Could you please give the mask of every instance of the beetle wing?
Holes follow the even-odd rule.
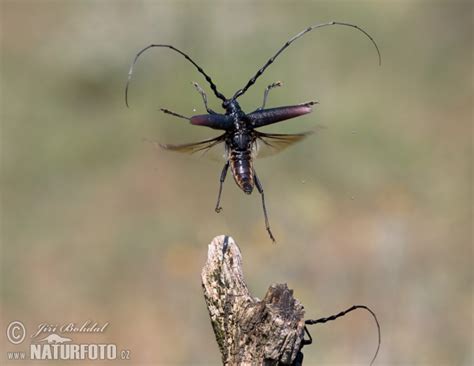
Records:
[[[229,116],[215,113],[217,114],[209,114],[192,116],[190,119],[190,123],[194,125],[200,126],[204,126],[220,130],[227,130],[231,127],[233,123],[233,119]]]
[[[309,135],[313,133],[312,131],[294,134],[288,134],[266,133],[256,131],[257,133],[255,142],[253,146],[253,152],[255,156],[261,157],[265,157],[273,155],[302,140]]]
[[[225,151],[223,143],[225,142],[225,134],[223,134],[214,138],[201,141],[193,143],[181,144],[161,144],[156,141],[151,141],[154,145],[163,149],[177,152],[189,154],[193,154],[200,153],[200,157],[209,157],[213,160],[221,160],[225,155]],[[219,148],[222,148],[220,152],[218,152]],[[220,159],[217,156],[221,157]]]
[[[286,120],[307,114],[312,111],[312,106],[318,103],[318,102],[312,101],[296,105],[272,108],[269,109],[257,110],[247,115],[247,119],[249,120],[252,127],[257,128],[282,121]]]

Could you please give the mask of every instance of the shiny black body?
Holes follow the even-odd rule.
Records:
[[[225,111],[224,115],[217,113],[207,106],[207,96],[203,89],[196,83],[193,84],[202,97],[207,114],[187,117],[166,109],[160,109],[166,113],[187,120],[194,125],[225,131],[223,134],[211,139],[189,144],[175,145],[160,145],[162,148],[180,152],[194,153],[199,151],[206,152],[218,144],[223,143],[226,151],[226,161],[221,173],[217,203],[215,208],[216,212],[221,212],[220,201],[223,184],[230,166],[236,184],[247,194],[251,194],[255,186],[261,195],[266,228],[271,239],[275,241],[270,228],[265,202],[263,187],[254,169],[253,159],[261,146],[272,151],[269,153],[274,153],[283,149],[292,144],[302,140],[310,133],[284,134],[271,134],[258,131],[255,129],[309,113],[316,102],[308,102],[295,105],[266,109],[265,106],[269,91],[273,88],[281,86],[281,82],[272,83],[265,90],[262,106],[256,110],[247,114],[241,108],[237,99],[247,91],[282,52],[296,40],[314,29],[335,25],[345,26],[354,28],[363,33],[371,40],[377,51],[380,60],[380,55],[377,45],[370,35],[362,29],[355,25],[339,22],[330,22],[309,27],[288,40],[257,72],[247,83],[243,88],[238,90],[231,98],[226,98],[217,88],[209,75],[192,59],[185,53],[171,45],[161,44],[152,44],[144,48],[136,55],[129,72],[128,82],[125,91],[125,99],[128,107],[128,88],[133,72],[134,65],[142,53],[151,48],[168,48],[182,55],[205,77],[216,97],[222,100],[222,107]]]
[[[227,131],[223,137],[226,150],[226,157],[229,164],[224,167],[226,170],[230,166],[234,178],[237,185],[247,194],[251,194],[256,183],[260,183],[255,177],[253,163],[253,157],[255,154],[255,144],[258,139],[265,139],[270,140],[275,138],[275,135],[265,136],[254,129],[259,127],[308,113],[311,111],[311,106],[316,102],[310,102],[300,105],[266,109],[260,108],[249,114],[245,114],[236,100],[232,100],[228,103],[224,103],[227,113],[223,115],[215,113],[195,116],[190,118],[191,123],[197,125],[202,125]],[[285,140],[289,144],[305,136],[301,134],[280,136],[280,138]]]
[[[229,151],[228,158],[233,176],[237,185],[247,194],[251,194],[253,190],[254,184],[253,164],[252,157],[252,146],[255,140],[255,136],[253,136],[252,130],[245,128],[232,132],[226,140],[226,145]]]
[[[236,100],[228,104],[227,115],[232,118],[232,123],[227,130],[228,131],[225,137],[225,142],[227,157],[236,184],[247,194],[251,194],[254,187],[254,176],[252,156],[252,147],[255,142],[256,138],[253,127],[248,122],[245,114],[240,108]]]

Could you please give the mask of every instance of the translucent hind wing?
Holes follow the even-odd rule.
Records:
[[[225,140],[225,134],[223,134],[214,138],[193,143],[181,144],[161,144],[156,141],[151,141],[154,145],[163,149],[172,151],[177,152],[189,154],[199,154],[200,157],[207,157],[213,160],[221,160],[225,159],[226,155]]]
[[[253,147],[253,152],[254,156],[259,158],[271,156],[302,140],[314,132],[310,131],[306,132],[294,134],[283,134],[269,133],[257,132],[256,138]]]

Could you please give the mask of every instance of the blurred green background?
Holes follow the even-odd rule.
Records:
[[[220,364],[220,358],[201,291],[200,274],[212,237],[225,233],[233,236],[242,248],[247,283],[255,296],[262,297],[271,283],[286,282],[306,308],[308,318],[327,316],[355,304],[368,304],[378,315],[382,329],[382,344],[377,364],[472,365],[472,230],[473,5],[466,1],[317,2],[85,1],[57,1],[2,1],[1,86],[1,255],[2,363],[5,350],[23,350],[6,342],[4,329],[11,320],[22,320],[30,332],[41,322],[55,323],[92,321],[111,323],[105,334],[85,337],[84,341],[110,342],[131,350],[133,365],[161,365]],[[190,82],[197,81],[211,94],[203,78],[180,56],[167,50],[152,50],[139,61],[130,89],[130,110],[124,106],[124,87],[130,62],[139,49],[153,42],[172,44],[190,54],[211,76],[227,97],[240,88],[287,39],[309,25],[333,20],[347,21],[362,26],[374,36],[382,51],[383,65],[378,68],[375,50],[367,39],[351,29],[332,27],[312,32],[293,44],[240,100],[243,110],[250,111],[260,105],[265,85],[280,79],[285,85],[270,94],[268,106],[288,105],[315,99],[321,103],[309,115],[263,129],[274,132],[296,132],[327,127],[281,155],[256,161],[256,167],[265,189],[271,224],[278,243],[273,245],[266,234],[259,195],[245,196],[229,177],[224,188],[222,214],[213,213],[222,163],[155,150],[141,139],[150,138],[167,143],[185,143],[218,135],[216,131],[193,126],[158,111],[161,106],[186,115],[204,113],[203,104]],[[368,364],[376,345],[376,327],[368,315],[362,311],[326,325],[311,328],[315,343],[304,348],[305,364]],[[215,98],[209,94],[213,109],[222,110]]]

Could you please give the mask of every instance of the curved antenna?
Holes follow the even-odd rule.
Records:
[[[337,25],[346,26],[354,28],[366,35],[374,45],[378,55],[379,65],[381,65],[381,57],[379,49],[377,44],[370,34],[363,29],[356,25],[350,24],[348,23],[332,21],[332,22],[325,23],[311,26],[297,34],[289,40],[278,50],[274,56],[270,58],[260,70],[250,79],[245,87],[237,91],[234,95],[232,99],[236,99],[245,93],[256,81],[259,76],[261,76],[268,66],[270,66],[279,55],[296,40],[301,37],[305,34],[315,29],[324,27],[328,26]]]
[[[340,317],[344,316],[344,315],[357,309],[365,309],[371,314],[375,321],[377,326],[378,334],[378,345],[375,353],[370,363],[372,366],[378,354],[380,348],[381,340],[381,334],[380,325],[377,318],[375,313],[371,309],[364,305],[354,305],[346,310],[342,311],[338,314],[327,317],[314,320],[305,320],[305,324],[311,325],[320,323],[324,323],[335,320]]]
[[[217,97],[225,102],[227,100],[223,94],[218,91],[216,86],[213,82],[210,76],[208,76],[202,68],[198,65],[186,54],[180,50],[171,45],[159,44],[151,44],[141,50],[137,53],[131,66],[129,71],[128,76],[127,82],[125,90],[125,102],[127,107],[129,107],[128,102],[128,90],[130,82],[132,77],[134,66],[141,54],[151,48],[160,47],[169,48],[177,52],[183,56],[196,67],[197,70],[203,75],[210,85],[211,88],[216,96]]]

